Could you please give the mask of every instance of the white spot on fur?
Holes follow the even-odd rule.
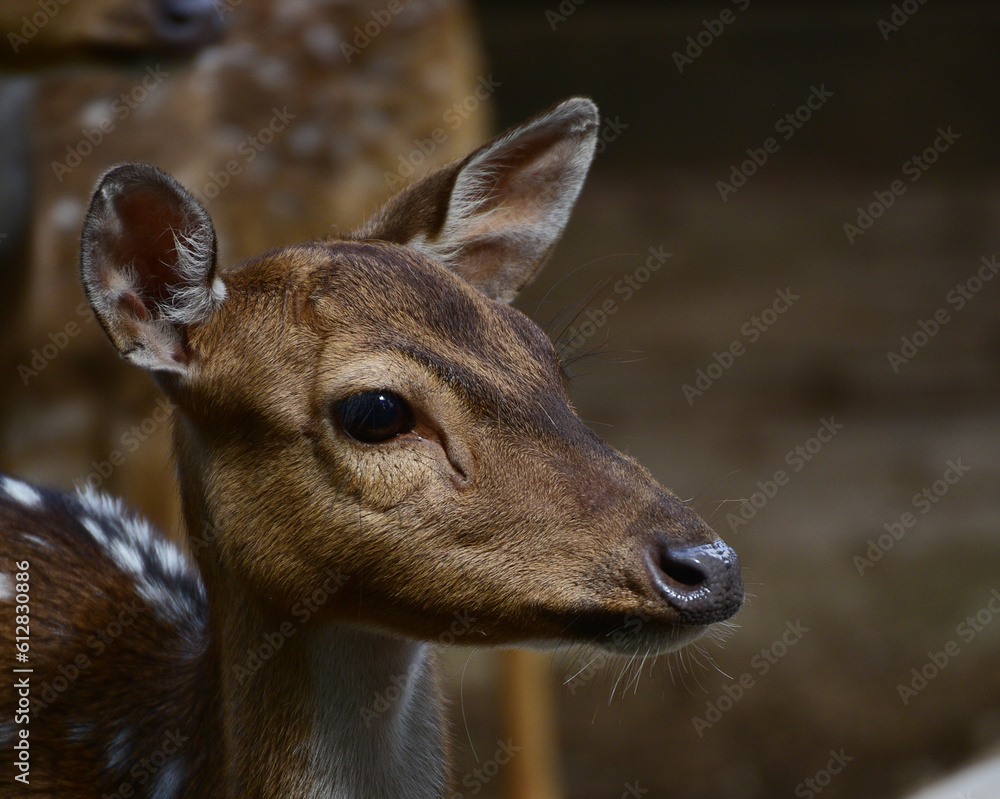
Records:
[[[99,544],[103,547],[107,548],[110,543],[102,527],[96,520],[89,517],[85,517],[81,519],[83,525]]]
[[[167,761],[154,778],[150,790],[150,799],[172,799],[178,795],[184,774],[183,767],[178,757],[174,757]]]
[[[59,199],[53,204],[50,213],[51,222],[60,232],[75,232],[83,220],[86,210],[84,204],[77,198],[68,196]]]
[[[291,70],[281,58],[271,57],[262,60],[254,69],[254,78],[259,85],[266,89],[277,91],[288,88],[292,80]]]
[[[16,728],[13,722],[5,721],[0,723],[0,745],[5,747],[10,744],[13,743],[16,732]]]
[[[132,731],[125,729],[118,732],[112,742],[109,744],[107,753],[108,761],[108,770],[113,774],[119,771],[124,771],[127,767],[132,757],[132,748],[129,744],[132,739],[133,735]]]
[[[182,551],[155,530],[144,520],[127,513],[121,502],[92,490],[88,487],[78,491],[79,499],[85,510],[95,517],[81,516],[81,522],[112,559],[119,568],[133,577],[137,594],[151,607],[157,609],[170,618],[186,618],[196,614],[197,609],[191,605],[188,594],[176,594],[171,586],[163,583],[164,577],[177,578],[186,575],[196,577],[199,592],[203,595],[204,590],[195,570]],[[149,568],[150,563],[158,565],[163,577],[154,569]]]
[[[11,599],[15,596],[13,579],[8,575],[0,572],[0,601],[7,601]]]
[[[98,128],[109,123],[114,123],[115,113],[114,102],[109,99],[101,98],[92,101],[85,105],[81,112],[79,120],[81,125],[88,128]]]
[[[324,132],[320,125],[313,123],[307,123],[296,126],[291,132],[288,140],[290,150],[299,158],[311,158],[317,156],[321,151],[326,140]]]
[[[113,498],[87,487],[82,489],[78,490],[78,498],[83,505],[94,513],[96,517],[115,516],[120,515],[122,511],[121,504]]]
[[[129,541],[116,540],[110,543],[107,549],[119,566],[124,570],[132,573],[138,576],[142,576],[144,568],[142,560],[138,552],[133,547],[133,542]]]
[[[313,25],[306,28],[303,39],[306,47],[314,57],[331,63],[336,57],[341,57],[340,50],[342,38],[336,27],[329,24]]]
[[[181,576],[187,572],[188,566],[187,562],[178,549],[170,543],[164,540],[157,540],[153,542],[153,548],[160,562],[163,566],[165,571],[176,576]]]
[[[31,486],[18,480],[4,476],[0,485],[6,494],[14,500],[27,507],[34,508],[41,508],[43,503],[42,496]]]
[[[21,536],[22,541],[29,543],[41,550],[50,550],[54,549],[52,542],[51,542],[33,534],[23,533]]]
[[[130,539],[141,543],[146,546],[151,545],[155,534],[148,522],[142,519],[131,517],[125,517],[121,519],[122,525]]]

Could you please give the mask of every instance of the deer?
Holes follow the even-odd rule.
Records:
[[[108,63],[134,58],[145,51],[175,57],[185,52],[191,52],[218,40],[223,31],[225,20],[214,0],[149,0],[139,3],[126,0],[100,0],[80,5],[64,0],[8,0],[0,6],[0,26],[5,42],[0,51],[0,73],[32,71],[55,66]]]
[[[0,478],[0,598],[4,651],[24,653],[24,693],[4,691],[0,743],[27,776],[0,789],[2,796],[119,797],[452,797],[449,736],[437,652],[458,613],[469,625],[463,643],[484,647],[595,645],[622,655],[673,652],[737,613],[744,596],[738,557],[695,512],[635,461],[602,441],[574,412],[557,350],[542,329],[509,303],[537,273],[562,234],[593,159],[599,124],[597,107],[586,98],[572,97],[402,190],[352,233],[271,250],[222,270],[210,215],[180,183],[150,164],[126,163],[101,177],[82,228],[81,277],[94,314],[120,356],[150,373],[170,403],[186,540],[176,544],[112,498],[86,487],[66,494],[10,477]],[[378,714],[370,707],[392,684],[398,689]]]

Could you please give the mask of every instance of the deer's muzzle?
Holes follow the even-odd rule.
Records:
[[[671,549],[665,536],[659,536],[646,551],[647,566],[654,584],[666,600],[679,614],[681,623],[688,625],[705,625],[731,618],[739,609],[745,599],[738,554],[723,542],[719,541],[681,549]]]

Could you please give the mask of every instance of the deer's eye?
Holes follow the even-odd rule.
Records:
[[[351,437],[364,443],[377,443],[386,441],[414,429],[414,420],[412,411],[404,400],[393,392],[382,390],[374,390],[352,395],[336,403],[333,408],[334,415],[341,428]]]

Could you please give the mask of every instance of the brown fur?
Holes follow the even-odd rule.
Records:
[[[44,491],[45,509],[30,510],[15,502],[0,500],[0,530],[3,534],[0,571],[12,577],[21,570],[15,564],[29,563],[29,653],[31,712],[30,729],[30,785],[16,783],[10,768],[0,782],[0,797],[94,797],[117,792],[122,784],[133,784],[137,796],[145,796],[160,768],[141,766],[141,759],[155,756],[162,747],[174,748],[167,734],[176,733],[183,742],[176,756],[186,775],[187,795],[214,796],[214,772],[206,766],[220,731],[214,724],[218,678],[214,659],[207,650],[207,615],[202,612],[170,622],[137,595],[135,583],[80,524],[76,500]],[[14,649],[14,602],[0,601],[0,637],[12,660]],[[0,713],[8,724],[14,719],[16,696],[10,684],[0,695]],[[178,582],[176,589],[196,596],[190,580]],[[2,746],[10,755],[14,742],[7,737]]]

